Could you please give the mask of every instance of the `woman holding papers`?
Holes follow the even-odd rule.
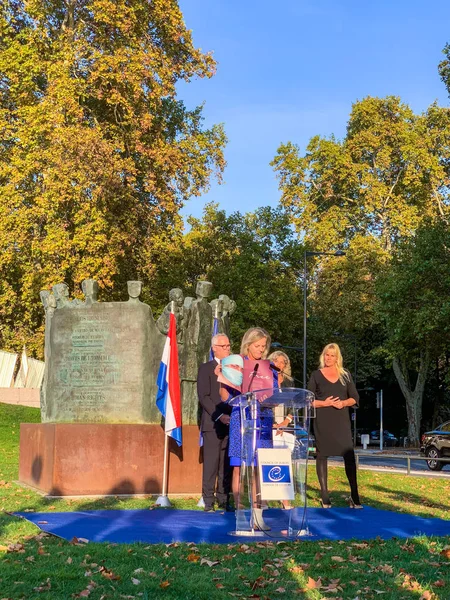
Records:
[[[360,502],[358,490],[356,464],[352,440],[349,411],[349,407],[359,404],[359,395],[354,384],[350,373],[343,368],[343,360],[338,344],[330,343],[324,348],[320,357],[319,369],[313,372],[308,383],[308,389],[315,394],[314,406],[317,410],[314,422],[314,430],[317,448],[316,468],[321,491],[321,503],[324,508],[331,508],[327,482],[327,460],[329,456],[343,456],[346,474],[350,485],[351,494],[348,500],[351,508],[363,508]]]
[[[222,400],[227,401],[232,397],[248,391],[254,391],[260,389],[272,389],[278,386],[278,373],[272,370],[270,361],[266,360],[270,343],[270,335],[262,328],[251,328],[244,334],[241,344],[241,355],[244,360],[242,384],[239,390],[222,383],[221,392]],[[236,507],[238,502],[240,479],[240,468],[242,459],[240,408],[236,406],[232,410],[230,422],[229,447],[230,464],[233,468],[232,483],[232,489]],[[260,411],[261,430],[258,442],[258,447],[272,447],[272,410],[263,416]],[[262,530],[269,530],[262,518],[262,510],[260,506],[254,509],[255,528]],[[252,368],[246,370],[246,361],[254,361],[249,364]],[[255,360],[259,366],[254,365]]]

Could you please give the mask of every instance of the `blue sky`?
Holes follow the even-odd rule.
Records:
[[[417,112],[424,111],[435,99],[442,105],[450,105],[445,87],[439,78],[437,67],[443,57],[442,50],[450,38],[450,0],[381,0],[366,2],[359,0],[194,0],[179,0],[188,28],[193,30],[195,45],[205,51],[213,51],[218,64],[217,75],[209,80],[199,80],[179,86],[180,96],[190,108],[205,101],[206,124],[224,123],[229,142],[226,149],[227,166],[224,176],[225,184],[219,186],[213,181],[210,192],[189,202],[183,210],[184,215],[201,216],[205,202],[215,201],[229,213],[237,210],[247,212],[266,205],[276,206],[279,197],[277,181],[270,165],[280,143],[290,141],[297,143],[303,151],[312,135],[343,137],[352,103],[367,96],[398,95]]]

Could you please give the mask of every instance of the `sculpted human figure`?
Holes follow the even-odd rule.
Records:
[[[67,307],[71,307],[72,303],[69,299],[69,289],[66,283],[59,283],[52,287],[53,292],[56,302],[56,308],[58,309]]]
[[[213,319],[218,318],[216,319],[221,319],[223,314],[223,301],[220,299],[213,299],[210,303],[210,305],[212,309],[212,315]]]
[[[223,299],[218,298],[211,301],[210,304],[212,311],[212,330],[211,334],[212,336],[218,333],[224,333],[225,331],[223,319]],[[217,321],[217,328],[216,325],[216,319]]]
[[[184,298],[182,290],[179,288],[172,288],[169,293],[169,301],[156,323],[158,330],[164,335],[168,334],[170,314],[173,306],[177,327],[177,341],[179,345],[184,344],[185,332],[185,328],[187,327],[188,315],[188,310],[184,305]]]
[[[142,289],[142,281],[127,281],[127,287],[129,298],[128,303],[138,304],[142,302],[139,299]]]
[[[222,323],[222,327],[221,332],[225,333],[230,338],[230,319],[231,315],[235,312],[236,308],[236,301],[232,300],[226,295],[219,295],[219,300],[221,300],[223,308],[222,311],[222,315],[221,319]]]
[[[91,306],[92,304],[97,302],[99,286],[97,281],[92,279],[85,279],[82,283],[82,290],[85,296],[85,306]]]
[[[196,299],[190,302],[187,326],[185,330],[185,338],[182,356],[182,361],[184,365],[184,372],[182,378],[183,414],[185,422],[195,422],[198,408],[198,402],[196,390],[196,383],[199,366],[209,360],[210,345],[212,325],[212,309],[207,300],[211,293],[212,283],[206,281],[198,280],[196,290]]]

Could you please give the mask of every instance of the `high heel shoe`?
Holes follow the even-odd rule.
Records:
[[[321,498],[319,499],[321,504],[322,508],[326,509],[330,509],[332,505],[331,504],[330,500],[328,498],[328,501],[325,501]]]
[[[364,508],[361,504],[357,503],[356,504],[351,496],[348,498],[349,506],[352,509],[362,509]]]
[[[252,523],[253,529],[261,531],[269,531],[272,529],[264,522],[263,518],[262,513],[263,512],[261,508],[254,508],[252,514]]]

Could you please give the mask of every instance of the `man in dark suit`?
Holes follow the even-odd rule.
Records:
[[[231,510],[228,504],[231,484],[231,471],[228,454],[228,440],[230,416],[232,408],[227,404],[222,402],[220,396],[220,387],[215,371],[222,358],[230,355],[230,343],[228,337],[223,334],[217,334],[212,338],[211,343],[214,359],[200,366],[197,379],[197,387],[199,402],[202,408],[201,429],[203,440],[203,464],[202,495],[205,506],[204,510],[208,512],[214,511],[215,498],[221,510]]]

